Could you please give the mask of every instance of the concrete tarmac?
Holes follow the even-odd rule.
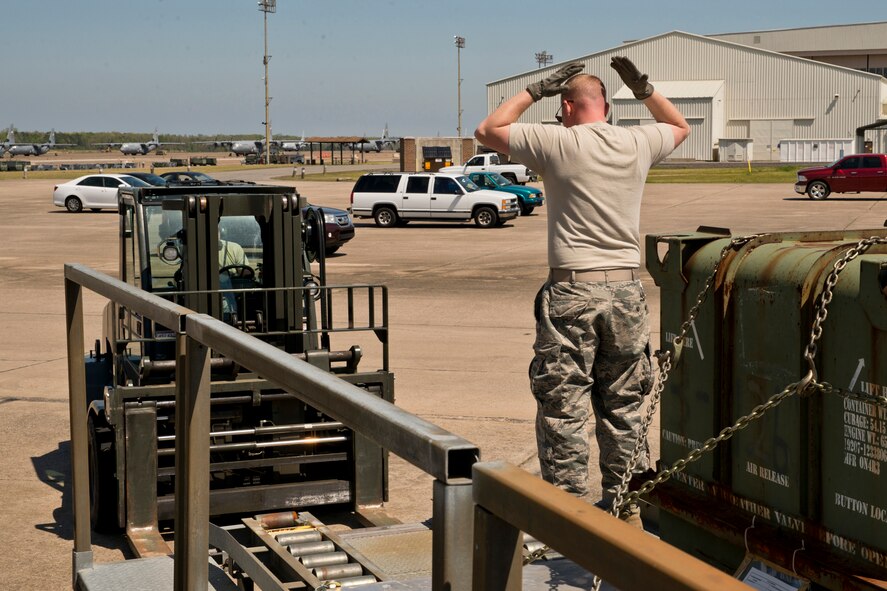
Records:
[[[390,289],[391,367],[395,375],[397,404],[480,445],[483,460],[502,459],[538,474],[533,426],[536,407],[529,392],[527,372],[533,338],[532,299],[546,276],[546,207],[530,216],[519,218],[500,228],[485,230],[470,224],[411,223],[408,227],[377,229],[370,220],[357,220],[357,237],[327,261],[330,283],[382,283]],[[111,275],[117,275],[117,216],[113,212],[69,214],[51,204],[52,180],[19,180],[0,181],[0,233],[3,237],[0,272],[0,445],[5,458],[0,476],[0,566],[5,589],[70,589],[72,534],[63,272],[64,262],[84,263]],[[887,194],[836,196],[819,203],[795,194],[790,185],[648,185],[642,212],[642,234],[690,231],[701,225],[728,227],[737,235],[761,232],[881,228],[887,218]],[[406,522],[426,520],[431,514],[431,479],[397,458],[392,458],[388,512]],[[277,174],[316,204],[347,208],[352,184],[293,181],[287,168],[249,174],[252,181]],[[88,294],[85,303],[87,348],[101,334],[102,299]],[[119,560],[127,551],[120,537],[93,536],[96,561]],[[648,274],[642,273],[650,302],[654,349],[659,346],[659,293]],[[658,427],[649,435],[655,457],[658,450]],[[217,174],[222,178],[245,178],[243,171]],[[355,335],[355,344],[363,344],[369,337]]]

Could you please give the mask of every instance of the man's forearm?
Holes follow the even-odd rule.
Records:
[[[643,101],[646,106],[657,122],[669,124],[678,127],[689,130],[689,125],[684,117],[671,101],[656,90],[652,95]]]
[[[657,122],[667,124],[671,126],[674,137],[674,146],[677,147],[686,139],[690,132],[690,127],[686,120],[673,103],[660,93],[655,91],[652,95],[643,101],[646,106]]]
[[[534,102],[529,93],[525,91],[521,91],[510,99],[504,102],[492,113],[480,123],[475,133],[475,137],[484,145],[503,153],[508,153],[508,129],[511,124],[516,122],[520,117]]]

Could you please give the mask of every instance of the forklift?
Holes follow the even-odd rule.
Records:
[[[393,376],[388,369],[387,294],[381,285],[327,286],[324,255],[323,210],[312,206],[291,187],[237,185],[206,187],[132,187],[119,191],[119,279],[137,290],[153,293],[174,303],[218,319],[367,391],[372,395],[393,403]],[[332,506],[353,512],[382,505],[388,498],[388,452],[270,382],[214,352],[211,362],[210,516]],[[123,302],[110,301],[103,311],[102,336],[86,360],[91,524],[96,531],[109,532],[124,530],[137,557],[166,551],[160,540],[158,523],[174,518],[176,337],[174,331],[128,309]],[[358,370],[365,349],[349,341],[364,331],[379,367],[370,371]]]

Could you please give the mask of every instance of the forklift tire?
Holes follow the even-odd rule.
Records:
[[[103,419],[97,415],[91,414],[88,421],[89,481],[90,503],[90,518],[92,529],[100,533],[118,533],[120,529],[117,519],[117,500],[118,494],[115,476],[116,463],[114,451],[113,432]]]

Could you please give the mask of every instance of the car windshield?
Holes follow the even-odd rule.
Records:
[[[126,175],[119,178],[124,182],[133,187],[147,187],[152,185],[138,178]]]
[[[489,176],[496,184],[499,187],[512,185],[512,182],[498,173],[490,173]]]
[[[478,191],[481,188],[466,176],[463,175],[456,177],[456,181],[468,192]]]
[[[138,178],[152,185],[159,186],[164,186],[167,184],[167,180],[157,175],[152,174],[148,173],[142,173]]]

